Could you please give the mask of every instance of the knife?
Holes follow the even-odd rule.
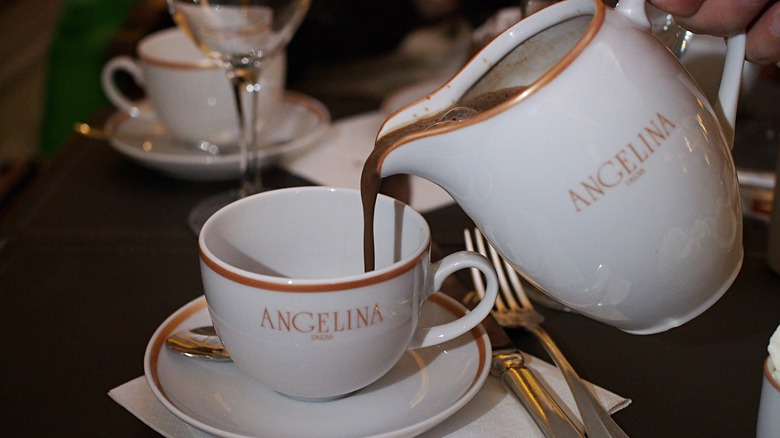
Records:
[[[491,370],[491,374],[501,379],[506,388],[512,392],[531,416],[546,438],[585,438],[585,436],[562,409],[546,388],[538,379],[532,370],[526,367],[524,358],[520,350],[516,348],[506,333],[490,315],[482,322],[493,347],[493,356]]]
[[[488,335],[493,351],[491,374],[501,379],[503,383],[515,396],[529,413],[545,437],[552,438],[585,438],[585,436],[572,421],[542,383],[538,379],[532,370],[526,367],[524,357],[503,328],[496,322],[492,315],[488,315],[482,323]],[[467,290],[454,276],[450,276],[443,283],[441,291],[471,308],[476,304],[467,299]]]

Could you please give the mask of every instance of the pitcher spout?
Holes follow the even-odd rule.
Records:
[[[407,138],[401,138],[386,148],[376,161],[372,161],[374,153],[370,159],[371,165],[376,171],[376,175],[380,178],[386,178],[393,175],[404,174],[414,175],[428,180],[442,187],[448,191],[455,182],[448,180],[458,174],[456,170],[462,167],[461,163],[448,162],[442,154],[451,153],[456,153],[459,148],[460,137],[444,134],[431,136],[419,135],[411,135]],[[381,145],[384,140],[380,139],[377,144]]]

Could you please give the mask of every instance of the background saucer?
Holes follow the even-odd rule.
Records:
[[[159,122],[132,118],[118,111],[107,121],[104,131],[112,133],[109,143],[119,152],[140,164],[176,178],[201,181],[211,181],[235,179],[240,178],[240,156],[237,145],[222,146],[219,154],[213,155],[199,148],[198,144],[190,144],[173,138],[165,132],[165,127]],[[280,105],[266,125],[273,128],[260,133],[261,142],[273,145],[260,150],[260,166],[267,166],[274,163],[279,159],[312,145],[325,133],[330,123],[330,116],[328,110],[322,103],[307,95],[286,91]]]

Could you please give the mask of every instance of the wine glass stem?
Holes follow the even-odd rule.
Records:
[[[242,178],[238,196],[242,198],[263,190],[257,151],[258,145],[255,119],[257,112],[258,93],[260,92],[260,82],[261,68],[251,68],[232,72],[229,76],[233,89],[236,101],[240,136],[239,142],[241,157],[241,168]]]

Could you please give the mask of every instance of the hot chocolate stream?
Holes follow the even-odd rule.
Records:
[[[367,273],[375,269],[375,242],[373,229],[376,201],[382,182],[381,171],[382,161],[391,148],[402,138],[413,133],[427,130],[442,125],[460,122],[500,104],[521,93],[527,87],[519,86],[494,91],[461,101],[432,116],[420,119],[406,126],[397,129],[385,135],[378,139],[362,170],[361,181],[361,195],[364,219],[364,268]],[[412,147],[407,144],[403,147]]]

